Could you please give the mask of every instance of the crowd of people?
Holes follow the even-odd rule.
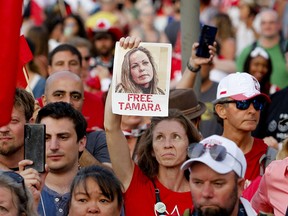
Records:
[[[195,56],[199,42],[193,42],[187,64],[181,63],[181,4],[181,0],[134,0],[120,1],[116,0],[80,1],[48,1],[36,17],[34,13],[36,1],[24,1],[22,31],[33,54],[33,59],[26,66],[29,77],[27,90],[16,87],[10,123],[0,126],[0,215],[83,216],[92,214],[104,216],[147,216],[170,215],[178,216],[257,215],[288,215],[287,159],[288,153],[288,22],[288,2],[284,0],[267,1],[247,0],[200,0],[199,25],[204,24],[218,27],[215,42],[208,47],[210,56],[206,58]],[[112,112],[112,93],[126,93],[161,95],[169,94],[168,116],[157,117],[119,115]],[[46,129],[45,142],[46,165],[43,173],[27,166],[37,162],[24,158],[24,127],[27,123],[45,124]],[[153,53],[141,45],[141,42],[172,44],[170,89],[162,89],[159,85],[159,76]],[[126,51],[121,65],[114,61],[116,41]],[[121,68],[121,76],[115,86],[115,92],[111,88],[114,67]],[[194,89],[199,75],[201,81],[199,94]]]

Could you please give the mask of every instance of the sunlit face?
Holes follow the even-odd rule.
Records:
[[[69,216],[86,216],[90,215],[109,216],[119,216],[120,214],[120,209],[118,204],[117,197],[114,196],[114,200],[112,202],[108,197],[104,196],[98,184],[92,178],[88,178],[86,181],[87,190],[84,189],[83,185],[78,185],[80,186],[76,187],[72,195],[71,201],[71,205],[69,211]]]
[[[249,70],[251,75],[255,77],[259,82],[261,82],[264,76],[267,74],[268,70],[268,60],[261,56],[254,57],[256,58],[251,59],[250,66]]]
[[[66,76],[61,79],[61,77],[58,78],[53,80],[52,82],[47,84],[46,89],[45,95],[43,97],[43,101],[44,105],[54,102],[59,102],[61,101],[69,103],[77,110],[81,112],[84,101],[84,94],[83,85],[80,79],[73,77]]]
[[[9,156],[21,150],[22,149],[23,151],[24,143],[24,126],[26,122],[24,111],[22,108],[16,107],[14,105],[11,116],[11,120],[8,125],[2,126],[0,128],[0,154],[4,155],[5,156]]]
[[[79,60],[77,55],[73,54],[69,51],[59,51],[53,56],[51,66],[50,64],[48,68],[49,72],[49,76],[50,75],[56,72],[63,71],[70,71],[76,74],[81,77],[81,68]]]
[[[75,130],[75,126],[72,120],[67,118],[55,119],[50,117],[46,117],[41,120],[40,124],[46,124],[46,162],[51,172],[63,172],[69,170],[73,168],[78,167],[78,160],[79,152],[82,152],[84,150],[86,143],[86,138],[80,139],[82,140],[77,141],[77,135]]]
[[[153,152],[159,164],[159,167],[163,166],[166,167],[173,167],[180,166],[186,159],[187,149],[189,142],[186,132],[182,124],[175,120],[163,120],[157,124],[153,132]]]
[[[16,201],[17,199],[15,195],[13,195],[11,190],[5,187],[0,187],[0,216],[19,216],[19,210],[17,206],[18,206],[18,203]]]
[[[236,104],[234,103],[230,103],[228,104],[217,104],[216,107],[216,111],[221,118],[224,119],[224,127],[226,127],[232,130],[238,130],[248,132],[250,132],[256,129],[256,127],[258,124],[260,116],[260,111],[255,110],[255,109],[252,103],[250,105],[248,109],[246,110],[240,110],[236,108]],[[223,111],[218,111],[221,109]]]
[[[137,51],[130,55],[130,62],[131,74],[132,78],[135,83],[144,87],[147,88],[150,86],[150,83],[153,78],[153,68],[151,63],[149,59],[145,53],[141,51]]]
[[[226,174],[221,174],[217,173],[205,164],[201,163],[192,164],[191,169],[189,181],[194,206],[198,211],[202,212],[202,215],[232,215],[237,209],[239,196],[242,192],[243,180],[239,180],[236,182],[235,175],[233,171]]]
[[[269,11],[265,11],[267,12],[263,12],[263,13],[261,16],[261,20],[260,24],[261,30],[261,34],[263,37],[270,38],[274,38],[274,37],[279,35],[280,25],[277,19],[276,14],[273,13]]]

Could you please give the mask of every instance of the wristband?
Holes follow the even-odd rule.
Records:
[[[194,68],[191,64],[190,66],[189,60],[187,63],[187,67],[191,72],[196,73],[200,71],[201,67],[200,65],[198,68]]]

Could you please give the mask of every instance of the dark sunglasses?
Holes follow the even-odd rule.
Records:
[[[220,162],[224,160],[225,160],[226,156],[229,155],[236,161],[238,162],[241,168],[241,175],[242,177],[243,168],[241,162],[227,151],[227,149],[223,146],[215,144],[215,145],[207,147],[200,143],[193,143],[189,145],[187,154],[189,158],[198,158],[200,157],[208,150],[209,153],[212,159],[213,159],[216,161]]]
[[[264,109],[265,101],[257,98],[254,98],[254,99],[238,101],[234,100],[225,101],[221,102],[218,103],[223,104],[230,103],[234,103],[236,104],[236,108],[240,110],[247,110],[250,106],[251,102],[252,103],[255,110],[260,111],[258,110],[262,111]]]
[[[11,178],[14,181],[19,184],[21,184],[25,194],[26,200],[27,198],[27,196],[25,187],[24,178],[19,174],[13,171],[6,171],[2,172],[2,174],[7,176]]]

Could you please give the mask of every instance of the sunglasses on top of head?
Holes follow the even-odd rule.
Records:
[[[231,154],[230,154],[224,146],[215,144],[215,145],[208,147],[200,143],[191,143],[188,148],[187,151],[187,156],[192,159],[193,158],[198,158],[202,156],[206,151],[208,151],[212,159],[218,162],[225,160],[226,156],[229,155],[238,163],[239,163],[241,170],[241,177],[242,175],[243,168],[241,162]]]
[[[253,99],[237,101],[238,100],[231,100],[219,102],[219,104],[234,103],[236,104],[236,108],[240,110],[247,110],[250,106],[251,102],[252,103],[255,110],[258,111],[260,110],[261,112],[264,108],[265,102],[263,99],[257,98],[251,98]]]

